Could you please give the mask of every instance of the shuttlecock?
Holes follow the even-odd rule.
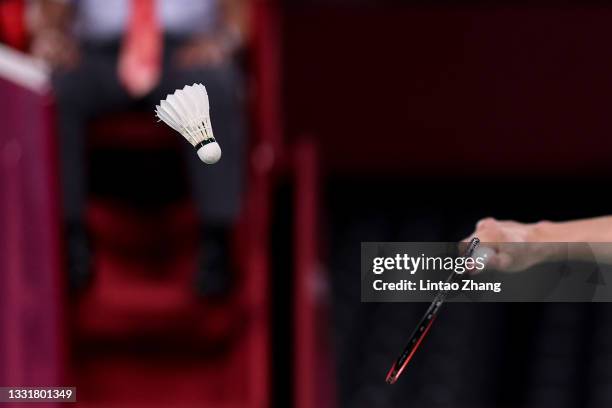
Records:
[[[193,84],[182,89],[176,90],[173,94],[169,95],[156,106],[156,116],[162,121],[181,134],[187,141],[193,145],[197,152],[198,157],[206,164],[214,164],[221,158],[221,149],[213,135],[209,112],[209,101],[207,92],[205,86],[201,84]]]

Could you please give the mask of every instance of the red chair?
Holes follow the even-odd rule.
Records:
[[[58,190],[55,161],[52,100],[47,93],[37,88],[37,81],[30,83],[30,87],[22,86],[18,72],[12,77],[8,64],[2,64],[0,78],[0,109],[5,113],[0,118],[0,211],[0,381],[4,386],[39,385],[58,386],[63,385],[66,349],[64,327],[63,278],[60,267],[61,252],[57,198]],[[19,61],[13,61],[13,67],[19,65]],[[0,55],[0,59],[12,56]]]

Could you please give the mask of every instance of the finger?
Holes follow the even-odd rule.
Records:
[[[495,218],[491,217],[487,217],[478,221],[476,225],[476,230],[488,228],[493,227],[497,224],[497,220]]]
[[[480,220],[476,223],[475,230],[472,234],[462,240],[462,242],[470,242],[473,238],[477,237],[482,242],[494,242],[498,240],[496,238],[498,230],[498,221],[494,218],[488,217]]]

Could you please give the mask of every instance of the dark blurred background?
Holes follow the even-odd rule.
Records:
[[[486,216],[530,222],[591,217],[610,213],[612,72],[612,7],[603,2],[301,0],[280,2],[254,1],[254,34],[246,62],[249,115],[248,192],[234,254],[241,266],[240,283],[234,294],[220,303],[194,298],[189,289],[190,264],[193,257],[188,194],[180,155],[167,143],[143,143],[136,127],[152,125],[140,116],[112,117],[94,124],[90,157],[91,197],[89,221],[95,233],[97,288],[75,296],[54,295],[36,305],[19,306],[25,283],[13,283],[21,265],[6,266],[6,284],[13,275],[12,309],[28,315],[56,309],[58,325],[48,328],[32,320],[30,332],[2,336],[0,361],[8,361],[0,383],[37,385],[43,380],[79,387],[85,406],[178,406],[419,407],[605,407],[612,404],[612,346],[608,340],[612,310],[607,304],[449,304],[397,385],[386,385],[383,378],[427,304],[360,303],[359,244],[365,241],[458,241],[472,232],[476,221]],[[58,192],[31,179],[48,172],[31,165],[42,154],[27,149],[49,139],[35,124],[22,125],[27,112],[45,111],[47,104],[7,84],[0,95],[20,102],[1,105],[12,116],[0,140],[4,155],[1,180],[4,257],[16,250],[14,240],[30,228],[59,228],[48,213],[43,224],[11,224],[17,201],[35,215],[54,200]],[[37,329],[56,337],[58,343],[44,346],[59,351],[46,378],[27,374],[42,363],[28,360]],[[4,303],[3,327],[20,330]],[[27,43],[5,33],[5,42],[27,51]],[[150,392],[168,385],[175,390],[155,399]],[[22,145],[19,164],[13,162],[15,139]],[[44,194],[40,208],[30,202]],[[14,176],[21,162],[25,176]],[[107,134],[122,134],[102,144]],[[124,377],[135,379],[130,388]]]
[[[359,243],[363,241],[456,241],[471,233],[477,220],[486,216],[532,222],[542,219],[561,220],[607,214],[610,207],[610,123],[612,55],[608,46],[612,10],[601,3],[440,1],[436,2],[303,2],[286,3],[284,27],[285,95],[287,102],[287,135],[308,135],[317,140],[322,166],[323,249],[330,281],[338,395],[341,406],[538,406],[581,407],[610,405],[610,351],[606,340],[611,310],[606,304],[453,304],[446,308],[425,343],[397,385],[389,388],[382,379],[426,305],[359,304]]]

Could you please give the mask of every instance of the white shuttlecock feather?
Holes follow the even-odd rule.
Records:
[[[209,101],[207,92],[205,86],[201,84],[193,84],[182,89],[176,90],[173,94],[169,95],[156,106],[156,116],[162,121],[181,134],[196,149],[198,156],[204,163],[213,164],[217,162],[221,156],[221,150],[219,145],[213,135],[209,112]]]

